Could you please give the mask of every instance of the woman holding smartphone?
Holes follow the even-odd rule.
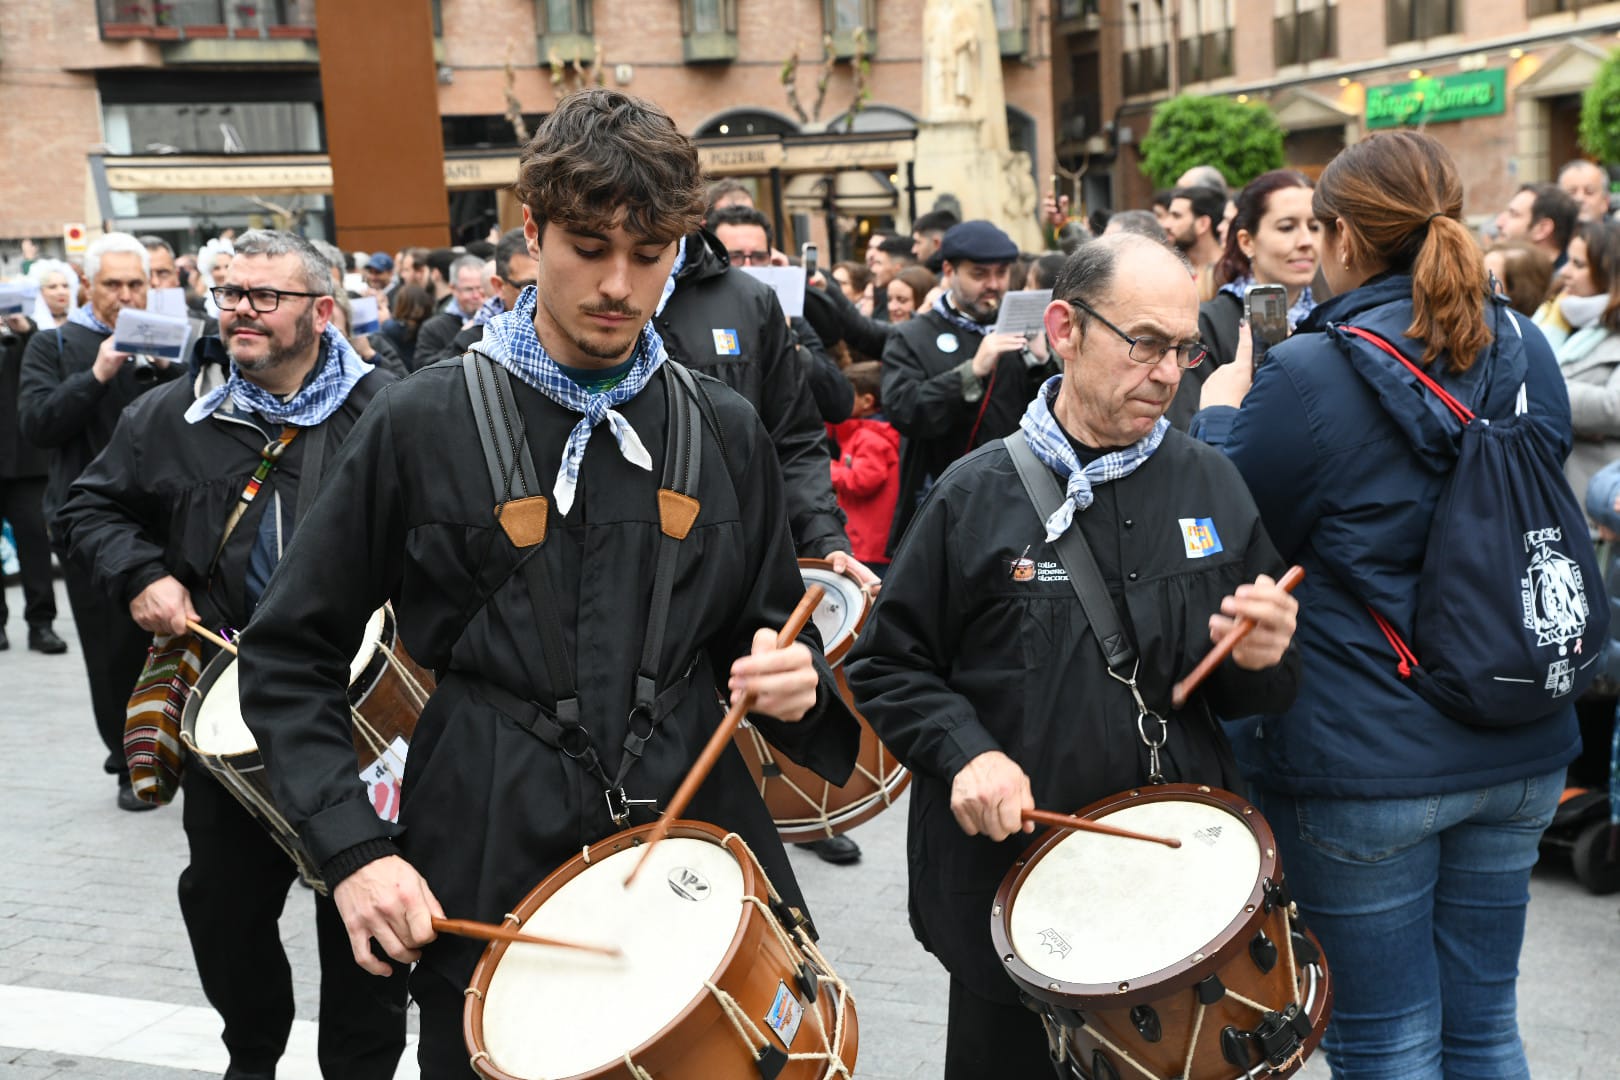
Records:
[[[1173,425],[1184,430],[1199,407],[1201,387],[1211,372],[1231,361],[1238,352],[1245,294],[1251,285],[1277,285],[1285,289],[1290,330],[1315,307],[1309,286],[1317,273],[1320,227],[1311,212],[1312,182],[1300,172],[1283,169],[1265,173],[1248,184],[1236,197],[1237,212],[1228,230],[1224,253],[1215,267],[1216,296],[1200,306],[1200,338],[1212,351],[1205,363],[1184,373],[1179,391],[1167,415]]]

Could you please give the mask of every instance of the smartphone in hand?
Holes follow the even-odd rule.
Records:
[[[1288,313],[1288,300],[1285,287],[1281,285],[1257,285],[1250,285],[1244,295],[1244,317],[1250,327],[1254,350],[1254,366],[1257,370],[1263,363],[1267,348],[1284,340],[1289,336]]]
[[[807,280],[815,277],[818,271],[819,251],[818,245],[813,242],[806,242],[801,247],[801,263],[805,271]]]

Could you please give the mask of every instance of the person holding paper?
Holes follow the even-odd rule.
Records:
[[[72,311],[65,325],[35,334],[24,352],[18,390],[18,421],[23,436],[48,454],[48,476],[44,504],[45,519],[51,527],[72,483],[109,442],[124,407],[152,387],[182,376],[185,365],[158,359],[137,367],[134,357],[113,347],[113,330],[122,310],[144,311],[148,289],[149,254],[138,239],[126,233],[107,233],[90,245],[84,263],[90,282],[90,302]],[[142,669],[152,637],[131,619],[124,597],[108,596],[97,587],[88,569],[70,559],[59,534],[51,538],[60,560],[86,666],[95,721],[107,753],[104,768],[118,778],[117,805],[128,812],[153,808],[131,793],[122,746],[128,697]]]
[[[62,540],[102,593],[120,600],[146,633],[184,633],[189,618],[214,629],[245,627],[322,479],[361,413],[393,376],[364,362],[331,324],[335,291],[326,260],[310,243],[288,232],[244,232],[213,296],[220,310],[220,336],[200,340],[195,353],[198,379],[171,382],[131,406],[106,448],[77,479],[58,518]],[[277,922],[296,873],[292,861],[210,772],[193,762],[182,774],[182,813],[191,861],[180,877],[178,898],[204,991],[222,1018],[232,1077],[273,1076],[294,1019],[291,977]],[[316,896],[316,932],[323,961],[318,1056],[328,1080],[389,1080],[393,1075],[405,1042],[405,975],[375,980],[350,963],[347,934],[332,900]],[[281,452],[236,526],[226,535],[227,521],[272,445]]]
[[[51,576],[51,557],[42,508],[47,472],[47,455],[22,436],[17,425],[17,396],[21,357],[37,327],[25,315],[9,315],[0,320],[0,517],[11,523],[19,562],[29,649],[59,655],[68,648],[52,628],[57,612]],[[4,587],[0,584],[0,651],[10,647],[5,628],[9,616]]]
[[[975,220],[955,225],[945,235],[940,248],[950,289],[931,308],[896,327],[883,353],[882,398],[888,420],[902,435],[900,492],[889,540],[889,552],[892,557],[924,494],[951,463],[979,446],[1011,433],[1040,384],[1057,370],[1051,363],[1031,363],[1023,334],[992,332],[1018,250],[1008,235],[989,221]]]

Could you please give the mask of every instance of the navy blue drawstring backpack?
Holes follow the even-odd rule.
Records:
[[[1426,545],[1410,642],[1380,614],[1368,607],[1396,654],[1399,674],[1415,692],[1454,720],[1479,727],[1509,727],[1534,721],[1573,701],[1596,678],[1608,633],[1609,611],[1586,520],[1554,451],[1525,412],[1522,386],[1518,414],[1496,421],[1478,417],[1382,337],[1355,326],[1338,327],[1398,359],[1457,419],[1461,426],[1458,456],[1442,490]]]

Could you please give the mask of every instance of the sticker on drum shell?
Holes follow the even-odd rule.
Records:
[[[795,1038],[804,1014],[804,1007],[783,981],[779,981],[779,986],[769,1011],[763,1019],[778,1037],[786,1048],[790,1049]]]
[[[380,819],[397,824],[400,810],[401,788],[409,746],[403,736],[396,736],[383,753],[360,771],[359,778],[367,785],[369,797],[374,810]]]

